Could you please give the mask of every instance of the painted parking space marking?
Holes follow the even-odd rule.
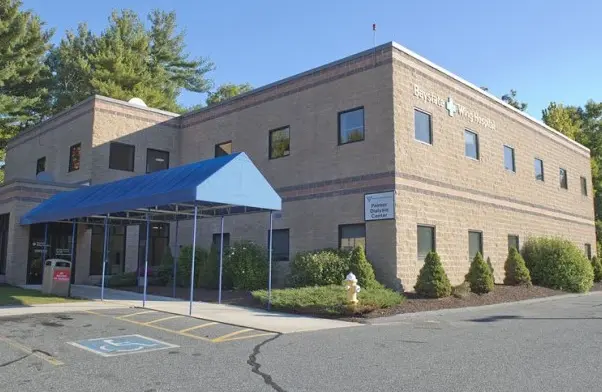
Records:
[[[216,322],[209,322],[195,326],[179,330],[178,332],[183,333],[189,332],[195,330],[214,325],[218,325],[218,323]]]
[[[169,320],[183,317],[184,316],[176,315],[174,316],[170,316],[157,319],[144,323],[146,325],[150,325],[156,323],[158,323]]]
[[[176,315],[164,316],[169,313],[157,311],[139,311],[123,315],[107,314],[89,310],[84,312],[94,315],[114,319],[123,322],[171,333],[193,339],[214,343],[220,343],[276,335],[277,333],[268,331],[245,328],[232,325],[193,318],[186,317],[181,315]],[[201,323],[195,325],[177,328],[169,328],[165,326],[170,321],[177,319],[186,324],[195,323]],[[151,313],[162,317],[151,320],[138,321],[133,318],[139,315],[146,315],[147,318]],[[210,330],[203,336],[193,333],[200,330]],[[224,334],[229,328],[230,332]],[[232,331],[233,327],[237,330]],[[219,336],[214,335],[219,334]]]
[[[111,357],[137,353],[143,353],[179,347],[179,346],[137,334],[112,337],[89,339],[83,340],[76,342],[68,342],[68,344],[105,357]]]
[[[31,348],[13,340],[2,336],[0,336],[0,342],[5,343],[11,347],[28,355],[32,355],[47,362],[48,363],[54,366],[60,366],[65,364],[51,355],[47,353],[32,349]]]

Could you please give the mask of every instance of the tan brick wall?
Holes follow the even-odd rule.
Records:
[[[10,181],[17,178],[36,179],[36,165],[39,158],[46,157],[46,172],[52,175],[54,181],[68,183],[75,183],[88,180],[91,175],[91,161],[93,110],[93,100],[84,102],[76,108],[64,114],[49,120],[25,132],[10,142],[7,148],[6,159],[5,180]],[[69,159],[70,147],[81,142],[81,153],[80,170],[69,172]]]
[[[146,173],[146,161],[148,148],[166,151],[170,152],[170,167],[178,166],[179,162],[179,148],[177,123],[173,123],[172,116],[150,113],[143,109],[139,109],[100,100],[95,100],[95,112],[92,165],[92,183],[97,184]],[[134,145],[135,149],[134,172],[109,169],[110,142],[117,142]]]
[[[595,247],[595,237],[590,165],[587,151],[529,120],[498,103],[403,53],[396,50],[394,57],[393,79],[394,83],[396,179],[397,197],[397,259],[398,273],[406,289],[412,289],[422,263],[417,261],[416,224],[436,225],[436,248],[453,283],[460,283],[468,269],[468,230],[482,230],[485,257],[490,256],[494,265],[496,281],[503,281],[503,263],[507,254],[507,235],[518,234],[522,243],[528,236],[557,235],[571,239],[583,250],[585,242]],[[495,131],[457,114],[451,118],[446,109],[416,97],[413,92],[415,85],[444,99],[451,96],[455,102],[496,122]],[[429,145],[416,141],[414,135],[414,108],[429,112],[432,117],[433,144]],[[479,135],[480,160],[466,158],[464,148],[464,129],[469,129]],[[503,145],[509,145],[515,148],[516,174],[504,169]],[[544,159],[545,182],[535,180],[534,157]],[[559,167],[568,169],[568,190],[561,189],[559,183]],[[587,178],[589,196],[581,196],[580,175]]]

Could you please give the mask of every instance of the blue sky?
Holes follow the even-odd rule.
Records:
[[[86,21],[94,31],[102,30],[112,9],[130,8],[144,15],[153,8],[176,10],[180,26],[186,29],[188,50],[192,55],[209,57],[218,68],[209,75],[217,85],[226,82],[248,82],[257,87],[369,48],[372,44],[372,22],[377,24],[376,44],[395,41],[454,73],[480,86],[488,86],[491,92],[499,96],[513,88],[517,90],[519,99],[529,103],[528,112],[537,118],[550,101],[581,105],[588,99],[602,100],[602,52],[600,44],[599,16],[602,12],[602,1],[516,0],[494,1],[472,0],[363,0],[306,0],[301,2],[257,0],[250,1],[136,0],[107,0],[88,2],[77,0],[24,0],[25,7],[35,10],[50,27],[56,28],[55,41],[59,41],[65,30],[75,29],[79,21]],[[181,96],[181,103],[187,106],[204,101],[204,97],[188,93]]]

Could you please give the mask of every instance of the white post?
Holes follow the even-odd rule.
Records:
[[[101,301],[104,300],[104,288],[105,282],[106,264],[107,260],[106,259],[107,255],[108,239],[108,219],[109,215],[107,214],[104,219],[104,238],[103,249],[102,266],[101,289]]]
[[[223,264],[224,230],[224,216],[222,216],[221,219],[221,225],[220,244],[219,267],[219,276],[218,299],[218,303],[221,304],[222,294],[222,282],[223,268]]]
[[[268,300],[267,309],[270,310],[271,308],[271,299],[272,277],[272,261],[273,235],[273,213],[274,212],[270,211],[269,237],[269,265],[268,288]]]
[[[148,211],[146,214],[146,231],[145,254],[145,261],[144,276],[143,299],[143,308],[145,307],[147,292],[147,288],[148,266],[149,245],[150,229],[150,219]]]
[[[179,257],[179,246],[178,239],[179,225],[179,221],[177,217],[176,216],[175,235],[175,251],[173,255],[173,266],[172,281],[173,279],[172,286],[172,295],[174,299],[176,296],[176,283],[177,265]]]
[[[194,290],[194,284],[195,264],[196,242],[197,225],[197,221],[198,207],[195,202],[194,213],[193,233],[192,250],[191,272],[190,289],[189,311],[189,315],[191,315],[192,309],[193,298]]]

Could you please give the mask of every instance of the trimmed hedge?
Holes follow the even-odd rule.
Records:
[[[250,241],[242,241],[232,244],[224,254],[224,274],[231,280],[232,288],[238,290],[252,290],[261,289],[267,287],[268,279],[268,258],[266,248]]]
[[[128,272],[120,274],[109,276],[107,282],[107,287],[115,288],[122,287],[132,287],[137,285],[137,278],[135,270],[134,272]]]
[[[288,284],[294,287],[341,285],[348,273],[353,272],[358,280],[358,284],[362,287],[368,288],[381,286],[376,279],[372,265],[366,257],[363,247],[359,246],[350,251],[328,248],[314,251],[300,252],[295,255],[290,267],[290,273],[288,277]]]
[[[594,276],[594,282],[598,282],[602,281],[602,262],[595,256],[593,256],[591,262],[593,270]]]
[[[416,283],[414,289],[417,294],[429,298],[439,298],[451,296],[452,291],[452,287],[443,267],[440,261],[439,255],[435,252],[429,252],[421,269]]]
[[[494,280],[490,268],[484,260],[480,252],[477,253],[471,265],[468,274],[465,276],[470,286],[471,291],[477,294],[484,294],[490,292],[494,289]]]
[[[507,259],[504,266],[505,272],[504,285],[531,285],[531,277],[529,271],[526,266],[524,260],[518,251],[513,247],[512,247],[509,252]]]
[[[523,246],[522,255],[530,272],[532,281],[535,284],[550,288],[573,292],[586,292],[590,290],[593,284],[594,274],[592,265],[581,250],[573,243],[565,239],[548,237],[529,238]]]

